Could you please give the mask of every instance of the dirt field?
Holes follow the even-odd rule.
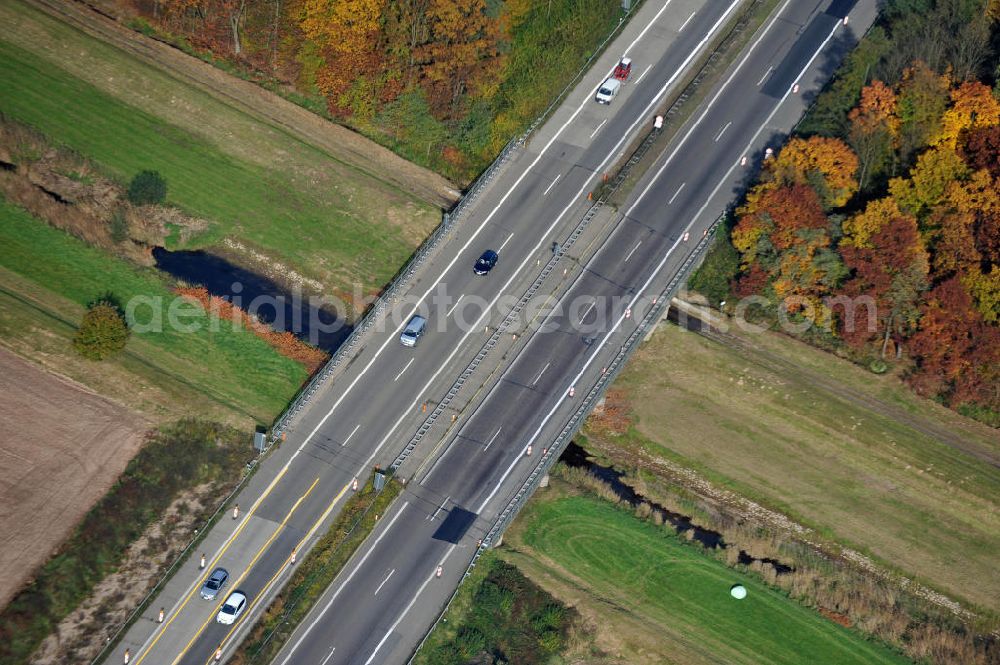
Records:
[[[0,348],[0,426],[7,435],[0,446],[0,606],[4,606],[18,588],[64,539],[93,503],[104,494],[140,446],[148,424],[140,416],[58,376],[46,372]]]

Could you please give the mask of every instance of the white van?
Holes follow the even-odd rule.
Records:
[[[600,87],[597,92],[595,98],[598,103],[606,104],[610,104],[612,100],[622,87],[622,82],[614,77],[610,77]]]
[[[407,324],[400,337],[400,342],[403,346],[414,347],[425,330],[427,321],[424,317],[418,315],[414,315]]]

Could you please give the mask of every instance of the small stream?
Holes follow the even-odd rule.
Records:
[[[210,294],[224,299],[254,315],[280,332],[291,332],[300,338],[330,353],[335,352],[353,330],[328,303],[316,303],[321,299],[290,292],[273,280],[234,264],[219,256],[203,251],[170,251],[158,246],[152,251],[157,268],[184,282],[205,287]]]
[[[726,544],[721,533],[701,527],[693,523],[690,517],[671,511],[659,504],[644,498],[622,480],[624,473],[610,467],[600,465],[589,459],[587,452],[576,443],[571,441],[559,460],[571,467],[585,469],[593,475],[608,484],[618,497],[634,508],[644,502],[663,514],[665,523],[671,524],[677,534],[686,534],[692,532],[691,538],[707,549],[726,549],[732,546]],[[757,561],[771,566],[778,575],[790,573],[795,569],[772,558],[756,558],[741,549],[739,553],[739,563],[747,565]]]

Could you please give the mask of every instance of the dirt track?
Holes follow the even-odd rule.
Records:
[[[167,72],[174,77],[200,89],[251,116],[259,118],[278,127],[336,159],[372,177],[395,186],[432,205],[445,209],[450,208],[459,196],[452,183],[438,174],[405,160],[389,150],[344,127],[328,121],[250,82],[242,80],[173,47],[145,36],[122,26],[83,3],[54,0],[27,0],[34,6],[83,32],[125,51],[151,65]]]
[[[58,376],[48,373],[4,349],[0,349],[0,427],[5,434],[0,446],[0,607],[4,606],[13,594],[66,537],[90,507],[104,494],[139,448],[149,424],[136,414]]]

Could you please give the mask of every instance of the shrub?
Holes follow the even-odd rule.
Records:
[[[114,210],[110,224],[110,232],[112,241],[119,244],[128,238],[128,222],[123,210]]]
[[[73,340],[73,346],[81,356],[91,360],[103,360],[122,351],[126,346],[129,335],[128,327],[122,312],[111,300],[101,300],[92,304],[84,316]]]
[[[690,289],[702,294],[714,305],[730,298],[730,284],[739,272],[739,256],[729,239],[728,231],[724,228],[719,231],[714,243],[707,253],[702,264],[689,280],[688,285]]]
[[[127,195],[128,200],[135,205],[159,204],[165,200],[167,192],[167,184],[164,178],[156,171],[144,170],[136,175],[129,184]]]

